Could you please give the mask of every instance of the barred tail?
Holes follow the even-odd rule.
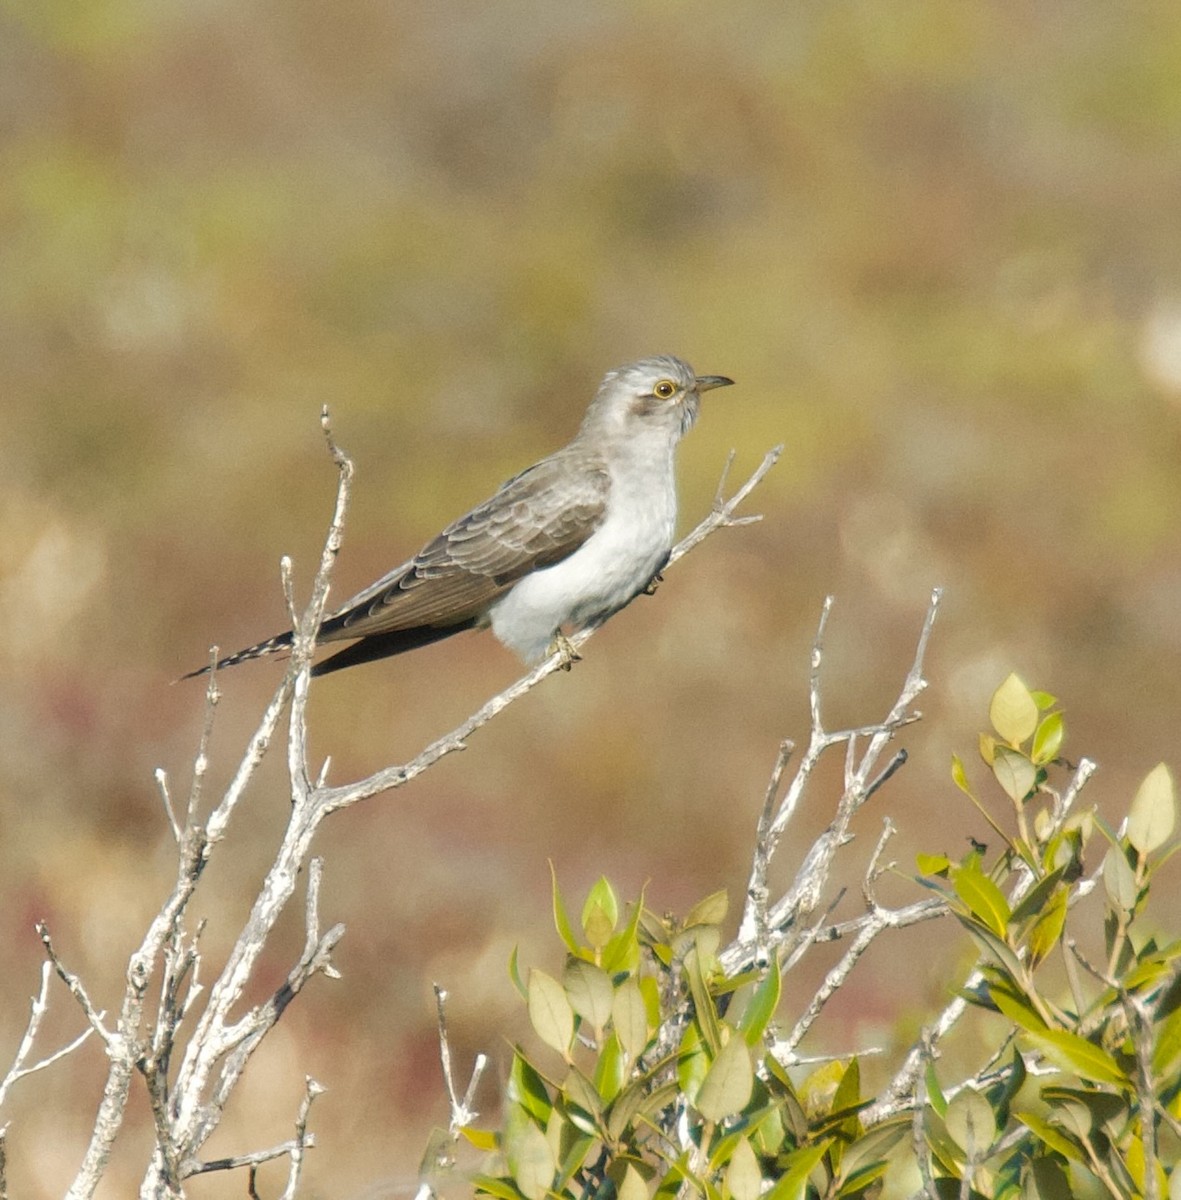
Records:
[[[217,661],[216,666],[218,670],[272,654],[290,647],[293,642],[293,632],[287,631],[250,647],[241,650]],[[178,682],[209,673],[211,666],[207,665],[183,675]]]

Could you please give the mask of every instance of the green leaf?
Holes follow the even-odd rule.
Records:
[[[1130,913],[1134,911],[1139,898],[1139,890],[1133,870],[1128,863],[1123,849],[1118,844],[1110,846],[1103,861],[1102,872],[1105,890],[1109,901],[1113,909],[1119,912]]]
[[[965,1153],[978,1159],[990,1148],[996,1139],[997,1129],[995,1116],[987,1098],[970,1088],[965,1087],[950,1101],[944,1118],[948,1133]]]
[[[472,1177],[472,1186],[477,1194],[490,1195],[496,1197],[500,1200],[521,1200],[522,1194],[519,1190],[511,1181],[504,1179],[482,1174],[477,1174]]]
[[[1056,892],[1044,909],[1032,928],[1029,937],[1030,963],[1035,966],[1044,960],[1057,945],[1063,931],[1067,910],[1069,890],[1064,887]]]
[[[1020,901],[1011,913],[1010,922],[1019,925],[1034,915],[1039,914],[1065,873],[1065,868],[1058,868],[1041,878]]]
[[[623,981],[615,991],[611,1010],[612,1026],[621,1046],[630,1058],[634,1060],[642,1054],[649,1040],[649,1029],[645,1001],[639,984],[633,976]]]
[[[798,1148],[782,1160],[783,1173],[772,1188],[764,1196],[764,1200],[803,1200],[811,1172],[823,1159],[831,1144],[832,1139],[826,1139],[820,1142]]]
[[[621,970],[633,971],[638,967],[640,957],[639,934],[644,908],[644,890],[631,908],[631,914],[627,923],[620,931],[613,936],[604,948],[601,960],[601,966],[611,974]]]
[[[1057,758],[1064,736],[1064,721],[1062,712],[1053,712],[1042,719],[1038,725],[1031,749],[1031,758],[1035,763],[1044,764]]]
[[[1013,746],[1019,745],[1034,733],[1038,719],[1037,703],[1029,690],[1016,674],[1010,674],[993,695],[990,705],[990,721],[1001,738]]]
[[[608,942],[618,923],[619,915],[619,903],[614,891],[605,877],[601,877],[590,889],[582,911],[581,919],[589,944],[596,949],[602,949]]]
[[[527,988],[520,975],[519,966],[519,946],[514,946],[510,956],[508,967],[510,978],[519,993],[523,999],[527,999]]]
[[[603,1110],[603,1101],[595,1085],[577,1068],[571,1068],[561,1087],[560,1098],[569,1122],[580,1131],[588,1135],[596,1135]]]
[[[778,957],[767,966],[763,978],[755,988],[738,1024],[738,1028],[752,1049],[760,1042],[777,1009],[781,994],[782,981],[779,970]]]
[[[964,866],[952,873],[952,884],[957,894],[972,914],[983,924],[1000,938],[1005,939],[1007,925],[1011,912],[1005,897],[995,883],[975,867]]]
[[[710,1065],[710,1059],[703,1041],[698,1023],[694,1021],[685,1025],[677,1060],[677,1077],[680,1088],[690,1103],[694,1103]]]
[[[936,1114],[942,1117],[947,1109],[947,1101],[937,1076],[933,1062],[928,1061],[925,1070],[925,1084],[928,1101]]]
[[[581,948],[572,927],[559,886],[555,867],[551,859],[550,864],[553,918],[556,930],[569,951],[573,954],[578,954]]]
[[[875,1166],[886,1162],[891,1152],[900,1142],[911,1134],[911,1119],[907,1118],[894,1118],[875,1127],[854,1141],[845,1149],[841,1162],[841,1179],[848,1180]]]
[[[720,925],[725,918],[728,907],[728,892],[723,889],[710,894],[693,906],[685,918],[683,925],[687,928],[697,925]]]
[[[557,1165],[552,1149],[544,1133],[530,1121],[523,1121],[515,1128],[505,1130],[505,1155],[510,1173],[521,1193],[529,1200],[542,1200],[553,1184]]]
[[[523,1055],[520,1050],[516,1050],[512,1061],[507,1088],[508,1099],[519,1106],[540,1125],[547,1124],[552,1108],[552,1103],[542,1076]]]
[[[1174,785],[1169,769],[1164,763],[1159,763],[1143,780],[1132,803],[1127,824],[1127,836],[1129,841],[1141,855],[1147,854],[1163,845],[1172,834],[1176,819],[1176,805]]]
[[[715,1055],[720,1049],[720,1026],[716,1007],[708,987],[697,948],[693,948],[685,955],[684,964],[686,977],[693,1001],[696,1019],[711,1055]]]
[[[1014,1112],[1013,1116],[1054,1151],[1073,1163],[1086,1163],[1086,1157],[1082,1149],[1064,1134],[1034,1112]]]
[[[1040,711],[1048,710],[1058,703],[1058,698],[1042,690],[1032,689],[1030,693],[1035,703]]]
[[[530,1020],[539,1038],[564,1056],[568,1053],[574,1030],[574,1014],[563,987],[558,981],[539,969],[533,968],[529,972],[527,1005]]]
[[[1033,789],[1036,781],[1036,768],[1027,756],[1015,749],[997,745],[992,767],[994,776],[1001,787],[1014,803],[1018,803],[1025,799]]]
[[[459,1131],[466,1140],[477,1149],[486,1152],[493,1152],[497,1147],[497,1136],[494,1131],[478,1129],[471,1126],[460,1126]]]
[[[575,1013],[589,1022],[596,1031],[601,1031],[610,1019],[614,997],[614,990],[610,977],[600,968],[582,959],[570,959],[563,974],[563,982],[567,998]]]
[[[999,1010],[1019,1027],[1029,1032],[1038,1033],[1045,1032],[1048,1028],[1044,1020],[1032,1005],[1026,1003],[1024,997],[1016,997],[998,987],[990,987],[989,997]]]
[[[957,913],[962,925],[978,946],[1000,966],[1013,980],[1019,980],[1024,975],[1024,969],[1019,959],[1005,941],[970,917],[962,917]]]
[[[617,1035],[613,1032],[606,1040],[600,1052],[594,1075],[594,1083],[605,1105],[610,1104],[620,1092],[627,1078],[627,1062]]]
[[[735,1147],[730,1159],[725,1178],[727,1187],[734,1200],[758,1200],[761,1192],[762,1174],[757,1157],[747,1138],[741,1137]]]
[[[1021,1200],[1073,1200],[1076,1194],[1062,1165],[1054,1158],[1047,1156],[1038,1156],[1031,1161],[1021,1196]]]
[[[623,1177],[617,1186],[616,1200],[648,1200],[649,1194],[648,1186],[640,1172],[633,1163],[629,1162],[625,1165]]]
[[[946,877],[951,867],[951,862],[946,855],[939,855],[919,853],[916,856],[916,865],[920,873],[924,875]]]
[[[952,777],[954,782],[958,788],[970,797],[973,796],[972,789],[966,775],[966,771],[962,761],[958,755],[952,754]]]
[[[1181,1060],[1181,1010],[1176,1010],[1157,1026],[1152,1055],[1153,1074],[1159,1079],[1173,1072]]]
[[[694,1105],[705,1119],[716,1123],[741,1111],[751,1099],[754,1077],[749,1048],[743,1038],[733,1030],[730,1038],[720,1050],[709,1068],[698,1092]]]
[[[1096,1082],[1129,1086],[1129,1080],[1114,1058],[1106,1051],[1078,1035],[1066,1030],[1047,1030],[1040,1032],[1029,1031],[1026,1036],[1059,1068],[1076,1074],[1081,1078]]]

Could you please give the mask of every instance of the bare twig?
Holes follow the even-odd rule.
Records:
[[[91,1024],[69,1043],[27,1067],[24,1065],[32,1051],[43,1018],[48,1008],[48,987],[53,967],[50,961],[42,963],[41,980],[38,994],[32,998],[30,1016],[23,1036],[8,1072],[0,1082],[0,1108],[2,1108],[13,1085],[21,1079],[47,1068],[74,1051],[95,1031]]]
[[[854,815],[905,761],[904,753],[897,754],[882,771],[877,766],[892,737],[904,726],[920,718],[910,707],[926,685],[922,672],[925,654],[942,595],[934,590],[910,668],[895,703],[881,722],[849,730],[831,732],[824,729],[821,710],[821,673],[824,639],[833,599],[825,598],[811,654],[809,696],[811,723],[809,743],[773,817],[768,816],[766,800],[760,822],[744,911],[737,939],[720,955],[724,969],[731,974],[754,963],[767,961],[770,948],[785,943],[797,947],[815,942],[817,930],[794,933],[816,911],[831,873],[836,852],[849,838],[848,829]],[[846,745],[844,790],[832,822],[811,847],[788,892],[769,908],[765,882],[770,861],[796,810],[820,757],[835,745]],[[777,795],[786,762],[781,748],[766,792],[769,799]],[[865,749],[858,749],[857,739],[865,739]],[[796,961],[790,953],[784,963]]]

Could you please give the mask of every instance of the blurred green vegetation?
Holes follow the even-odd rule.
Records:
[[[535,694],[405,796],[346,815],[327,834],[326,915],[348,922],[341,983],[306,996],[224,1151],[285,1139],[306,1069],[326,1082],[310,1179],[337,1196],[412,1177],[426,1126],[442,1117],[428,982],[449,987],[456,1050],[486,1048],[510,1004],[505,930],[547,924],[547,856],[577,888],[602,872],[670,907],[742,880],[761,789],[779,737],[805,731],[807,649],[823,594],[837,592],[828,659],[830,720],[876,717],[902,670],[931,585],[949,589],[932,656],[928,723],[914,732],[906,785],[882,801],[913,831],[947,801],[946,756],[1010,668],[1044,680],[1079,717],[1071,738],[1101,763],[1097,794],[1120,795],[1173,746],[1181,704],[1181,470],[1181,90],[1181,15],[1173,4],[769,3],[419,4],[274,0],[159,6],[136,0],[0,2],[0,607],[0,919],[9,968],[0,989],[0,1047],[13,1044],[37,970],[33,918],[47,916],[68,959],[109,1003],[127,953],[171,872],[151,770],[164,765],[181,788],[201,717],[199,689],[167,685],[207,653],[268,635],[285,622],[275,563],[290,552],[306,582],[327,520],[334,479],[316,423],[325,402],[359,473],[337,595],[363,587],[501,480],[568,437],[603,370],[644,353],[672,352],[741,383],[710,403],[681,456],[686,525],[706,508],[731,445],[743,470],[779,440],[788,451],[752,504],[767,520],[712,540],[596,639],[579,669]],[[515,664],[489,639],[472,637],[324,682],[316,696],[314,738],[342,778],[410,754],[512,678]],[[98,1081],[60,1068],[16,1096],[11,1177],[21,1195],[60,1195],[98,1101]],[[915,961],[885,961],[823,1033],[845,1049],[917,1004]],[[226,678],[216,769],[226,776],[275,673],[263,664]],[[257,873],[277,826],[264,803],[245,817],[235,866]],[[247,899],[225,881],[208,897],[211,954]],[[115,1175],[126,1193],[136,1160],[134,1131]],[[947,822],[950,854],[973,827]],[[827,817],[803,814],[800,841]],[[77,1024],[59,999],[59,1030]]]

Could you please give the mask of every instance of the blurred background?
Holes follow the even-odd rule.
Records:
[[[372,1198],[410,1193],[429,1129],[445,1120],[430,982],[449,988],[453,1050],[463,1077],[477,1049],[494,1059],[477,1103],[491,1120],[510,1042],[526,1032],[505,968],[510,953],[556,971],[547,858],[576,904],[600,872],[659,909],[681,909],[721,886],[741,895],[763,787],[781,737],[806,738],[808,649],[824,594],[836,594],[824,678],[832,727],[882,716],[905,674],[932,585],[947,589],[928,664],[927,719],[903,738],[912,760],[863,815],[845,863],[851,896],[887,812],[902,875],[919,847],[958,855],[987,829],[949,782],[953,750],[985,784],[975,747],[991,693],[1010,670],[1062,698],[1069,756],[1099,760],[1088,798],[1117,820],[1147,769],[1174,756],[1181,704],[1181,218],[1181,14],[1174,4],[895,2],[596,3],[210,0],[167,6],[140,0],[5,0],[0,9],[0,941],[0,1061],[16,1047],[41,958],[32,923],[42,916],[101,1007],[115,1007],[126,959],[172,882],[172,846],[151,774],[161,766],[183,796],[202,719],[201,684],[170,685],[216,642],[228,651],[286,627],[277,562],[287,552],[307,588],[336,487],[317,421],[325,403],[358,475],[333,597],[358,591],[509,476],[570,437],[603,371],[645,353],[673,352],[740,385],[712,395],[680,456],[684,528],[706,512],[731,447],[737,483],[779,441],[785,456],[747,506],[763,523],[715,535],[595,638],[571,675],[552,678],[413,786],[333,818],[323,833],[325,922],[345,921],[339,981],[315,980],[259,1055],[208,1153],[235,1154],[287,1139],[307,1072],[329,1087],[314,1109],[306,1195]],[[408,758],[518,676],[519,666],[489,635],[465,637],[318,682],[312,702],[312,745],[338,783]],[[961,948],[953,931],[924,928],[881,943],[825,1015],[806,1049],[839,1053],[905,1037],[955,982]],[[8,1115],[12,1194],[58,1197],[75,1171],[101,1094],[102,1056],[95,1045],[17,1088]],[[282,763],[269,764],[198,893],[208,979],[238,928],[287,814]],[[224,675],[209,790],[225,783],[283,667],[270,661]],[[151,1122],[137,1097],[102,1196],[134,1194]],[[837,777],[818,778],[782,856],[781,880],[831,812]],[[294,912],[264,962],[257,997],[282,979],[304,940]],[[60,987],[44,1030],[47,1049],[81,1024]],[[785,1013],[799,1011],[825,962],[789,980]],[[195,1197],[244,1194],[242,1178],[194,1181]],[[892,903],[919,895],[902,876],[882,886]]]

